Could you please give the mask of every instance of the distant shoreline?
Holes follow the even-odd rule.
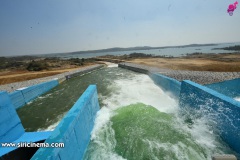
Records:
[[[66,52],[58,53],[49,53],[30,55],[10,55],[0,56],[1,57],[16,57],[25,56],[44,57],[56,57],[56,55],[65,56],[74,55],[93,54],[97,54],[106,53],[106,54],[110,52],[129,52],[142,51],[155,50],[174,49],[174,48],[178,49],[196,47],[206,47],[213,46],[224,45],[231,46],[236,44],[240,45],[240,42],[230,42],[226,43],[216,43],[198,44],[179,45],[172,46],[168,46],[154,47],[148,46],[130,47],[125,48],[121,47],[116,47],[104,49],[91,50],[79,51]],[[216,50],[224,48],[225,47],[220,47],[216,48],[212,48]],[[83,57],[86,58],[88,57]],[[99,55],[95,55],[97,56]]]

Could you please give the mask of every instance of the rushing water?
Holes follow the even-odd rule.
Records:
[[[98,112],[96,122],[93,130],[89,147],[85,155],[85,159],[136,159],[211,159],[211,155],[218,153],[232,153],[220,140],[218,136],[215,136],[210,126],[207,125],[207,119],[193,119],[194,123],[190,124],[180,117],[178,113],[179,109],[176,101],[167,95],[157,86],[153,82],[147,75],[136,75],[132,77],[117,79],[111,85],[116,88],[109,96],[103,99],[103,104],[102,109]]]
[[[236,97],[235,100],[240,101],[240,97]]]
[[[85,155],[84,159],[100,160],[111,159],[111,160],[118,159],[191,159],[210,159],[212,154],[221,153],[231,153],[227,146],[214,134],[206,119],[201,118],[192,120],[191,123],[184,120],[179,114],[178,102],[173,99],[166,94],[157,86],[153,82],[147,75],[140,74],[130,71],[115,67],[110,68],[103,68],[92,73],[71,79],[63,83],[45,95],[18,110],[19,115],[25,128],[29,131],[44,130],[53,129],[64,115],[84,91],[89,84],[97,84],[99,99],[101,108],[97,115],[94,128],[91,134],[91,140]]]
[[[48,130],[52,130],[69,110],[78,99],[84,91],[85,91],[89,84],[96,84],[98,91],[99,95],[100,105],[101,107],[102,98],[108,96],[114,88],[109,85],[114,82],[111,81],[119,78],[130,77],[137,73],[124,70],[116,67],[114,68],[108,68],[100,69],[91,73],[86,74],[78,77],[73,78],[64,82],[53,89],[49,92],[45,94],[37,99],[29,103],[25,106],[17,110],[18,113],[23,125],[27,131]]]

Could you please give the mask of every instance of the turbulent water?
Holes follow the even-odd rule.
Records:
[[[232,152],[222,143],[220,143],[219,137],[215,136],[210,126],[207,125],[207,120],[201,118],[192,120],[191,125],[178,115],[179,109],[176,101],[164,93],[159,87],[155,85],[149,77],[145,75],[135,75],[131,77],[118,79],[110,85],[115,88],[108,97],[103,98],[103,107],[98,113],[94,128],[91,137],[91,141],[84,158],[85,160],[104,159],[187,159],[211,159],[211,155],[218,153],[227,153]]]
[[[195,142],[191,135],[175,125],[174,120],[174,116],[157,110],[154,107],[139,103],[120,108],[116,110],[114,115],[109,123],[98,131],[97,130],[97,135],[93,136],[87,153],[85,159],[136,159],[136,160],[143,159],[203,159],[207,158],[206,150]]]
[[[240,101],[240,97],[236,97],[235,100]]]
[[[78,99],[84,91],[85,91],[89,84],[96,84],[99,94],[100,106],[102,106],[102,99],[109,96],[112,91],[115,90],[113,83],[114,83],[114,80],[121,78],[123,79],[128,77],[130,78],[133,76],[138,74],[130,71],[118,68],[113,65],[112,67],[100,69],[91,73],[86,74],[78,77],[76,77],[64,82],[53,89],[49,92],[43,95],[37,99],[29,103],[25,106],[17,110],[19,116],[21,120],[26,131],[49,130],[53,130],[58,123],[69,110]]]
[[[153,82],[147,75],[140,74],[112,66],[112,67],[101,69],[95,72],[71,79],[63,83],[47,94],[18,110],[18,112],[25,128],[29,131],[40,130],[49,130],[54,128],[63,116],[71,107],[74,103],[85,90],[89,84],[97,84],[99,99],[101,108],[97,115],[89,146],[85,154],[84,160],[129,159],[137,159],[135,160],[147,159],[211,159],[211,155],[218,153],[232,153],[220,140],[219,137],[214,134],[211,127],[207,124],[207,119],[201,118],[192,119],[190,123],[179,115],[178,102],[173,99],[166,94],[157,86]]]

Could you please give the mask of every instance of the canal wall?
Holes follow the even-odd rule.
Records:
[[[119,67],[131,70],[137,72],[147,74],[150,72],[146,69],[141,68],[128,65],[122,64],[118,64],[118,68]]]
[[[50,81],[39,84],[24,88],[20,89],[17,90],[11,93],[9,93],[10,98],[13,105],[14,105],[15,109],[17,109],[23,106],[27,103],[34,99],[50,90],[59,84],[58,80],[53,80],[51,81]]]
[[[45,93],[58,85],[68,79],[85,74],[94,70],[104,67],[104,65],[97,65],[92,67],[86,68],[77,72],[66,74],[68,75],[59,78],[55,78],[55,80],[50,80],[52,81],[45,82],[27,87],[22,88],[18,89],[13,92],[9,93],[10,98],[15,108],[16,109],[17,109],[25,105],[29,102],[33,100],[39,96]]]
[[[117,59],[105,58],[95,58],[96,61],[103,61],[105,62],[118,63],[116,64],[124,62],[124,60]]]
[[[9,143],[11,142],[17,145],[19,141],[20,142],[27,142],[25,143],[35,142],[39,141],[44,140],[50,135],[50,132],[25,132],[24,128],[22,124],[12,103],[8,93],[4,91],[5,92],[0,92],[0,144],[4,143]],[[12,151],[17,149],[19,147],[4,147],[0,145],[0,159],[13,159],[8,157],[17,157],[20,159],[17,155],[6,154]],[[23,156],[22,159],[26,159]]]
[[[90,134],[93,128],[96,115],[97,111],[100,109],[99,105],[96,85],[90,85],[87,89],[78,100],[66,115],[61,121],[50,136],[45,142],[50,144],[51,143],[62,142],[65,144],[64,148],[40,148],[31,159],[33,160],[42,159],[59,159],[63,160],[76,159],[82,159],[90,140]]]
[[[99,69],[105,66],[103,65],[99,65],[93,68],[86,68],[85,70],[81,70],[81,71],[69,74],[68,73],[65,77],[65,80],[67,80],[71,78],[85,74],[94,70]]]
[[[214,90],[218,91],[218,92],[233,98],[238,97],[240,97],[240,78],[236,78],[238,79],[229,80],[217,83],[210,84],[204,85],[210,88]]]
[[[160,74],[156,73],[149,73],[150,78],[154,81],[155,85],[156,84],[164,90],[162,91],[164,91],[170,94],[170,96],[176,99],[178,99],[180,94],[181,84],[181,82],[177,81],[177,80]]]
[[[38,84],[49,81],[56,79],[60,80],[60,83],[62,79],[64,82],[64,78],[68,75],[75,73],[80,72],[84,70],[90,69],[90,71],[94,70],[99,68],[99,66],[103,67],[105,65],[98,64],[93,65],[85,66],[81,68],[76,68],[76,70],[73,70],[59,74],[54,75],[46,77],[38,78],[30,80],[23,81],[19,82],[9,83],[11,84],[0,85],[0,91],[6,91],[10,93],[13,92],[19,88],[22,88]]]
[[[184,111],[190,111],[189,116],[191,116],[196,112],[198,114],[202,114],[202,116],[206,116],[210,123],[217,124],[215,129],[218,135],[235,151],[240,155],[240,103],[232,98],[236,97],[240,95],[240,79],[228,80],[223,82],[215,83],[204,86],[201,85],[188,80],[184,80],[180,82],[175,79],[168,77],[158,73],[154,73],[146,69],[136,67],[131,65],[119,64],[119,67],[142,73],[148,74],[155,83],[156,84],[161,87],[164,91],[168,93],[179,101],[179,105],[184,113]]]
[[[216,131],[227,144],[240,155],[240,102],[238,102],[229,97],[209,88],[193,82],[187,80],[182,82],[179,100],[179,104],[182,109],[190,108],[197,110],[198,114],[203,114],[200,116],[204,116],[209,119],[209,121],[216,124]],[[192,111],[190,114],[194,114]]]
[[[11,102],[9,95],[8,96],[7,92],[0,92],[0,142],[9,142],[13,141],[19,137],[24,133],[24,129],[17,114],[15,109]]]

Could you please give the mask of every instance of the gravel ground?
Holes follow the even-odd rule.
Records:
[[[78,70],[71,71],[55,75],[47,77],[39,78],[25,81],[12,83],[4,85],[0,85],[0,91],[5,91],[12,92],[16,90],[17,89],[30,86],[44,82],[52,80],[58,78],[58,79],[63,78],[67,75],[75,73],[82,72],[88,70],[93,70],[98,68],[103,65],[96,64],[98,65],[95,65],[89,66],[82,68],[81,68]]]
[[[153,67],[151,67],[144,65],[129,63],[120,63],[122,64],[126,64],[124,65],[129,66],[143,69],[147,70],[151,72],[156,72],[172,78],[176,79],[180,81],[186,80],[190,80],[196,82],[200,84],[209,84],[223,81],[228,80],[234,79],[236,78],[240,78],[240,72],[219,72],[201,71],[194,71],[176,70],[164,69]]]
[[[155,72],[160,73],[169,77],[176,79],[180,81],[185,80],[189,80],[202,84],[209,84],[237,78],[240,78],[240,72],[219,72],[199,71],[190,71],[176,70],[164,69],[153,67],[151,67],[144,65],[129,63],[122,63],[120,64],[124,64],[127,66],[144,69],[149,71],[151,72]],[[97,65],[90,66],[82,68],[78,70],[67,72],[60,74],[52,76],[41,78],[25,81],[8,84],[4,85],[0,85],[0,91],[3,90],[10,92],[12,92],[17,89],[24,87],[26,87],[55,79],[56,78],[60,79],[61,78],[65,77],[67,75],[79,72],[82,72],[86,70],[92,70],[102,66],[97,64]]]

